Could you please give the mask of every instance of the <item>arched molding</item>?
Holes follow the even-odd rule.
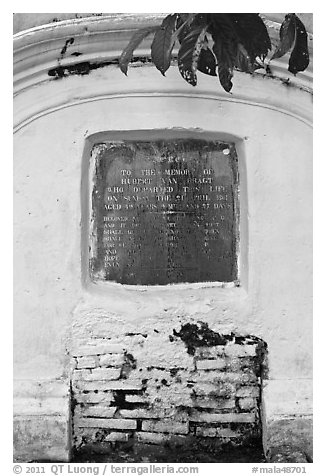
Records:
[[[129,76],[125,77],[116,66],[110,66],[93,71],[87,76],[89,80],[85,81],[85,76],[76,75],[56,80],[49,80],[38,87],[29,87],[15,97],[14,128],[15,132],[38,118],[59,110],[85,103],[122,98],[149,97],[182,97],[191,100],[202,99],[213,100],[220,104],[246,104],[253,107],[260,107],[278,111],[291,116],[310,125],[312,121],[312,97],[308,92],[284,84],[280,81],[261,76],[252,76],[241,73],[236,73],[234,79],[234,89],[232,94],[226,93],[214,78],[203,75],[199,78],[199,84],[195,89],[182,80],[176,67],[171,67],[165,78],[160,75],[152,65],[147,65],[131,69]]]

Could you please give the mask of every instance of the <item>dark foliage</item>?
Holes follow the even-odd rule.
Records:
[[[128,66],[133,56],[134,51],[139,45],[148,35],[157,31],[160,28],[156,26],[154,27],[144,28],[136,31],[129,42],[127,46],[123,51],[120,57],[119,64],[120,68],[123,73],[127,75]]]
[[[309,55],[307,43],[307,35],[306,30],[302,22],[296,15],[292,13],[285,16],[285,20],[282,24],[280,31],[280,39],[279,44],[271,59],[278,58],[291,51],[288,70],[295,75],[297,73],[306,69],[309,64]]]
[[[173,48],[179,45],[178,56],[178,66],[181,76],[194,87],[197,83],[197,71],[212,76],[218,76],[221,85],[229,93],[233,87],[232,80],[234,69],[252,74],[257,68],[269,68],[263,64],[272,47],[266,26],[258,13],[177,13],[166,16],[160,26],[141,29],[135,33],[121,55],[119,63],[121,71],[126,74],[134,51],[145,37],[154,33],[151,49],[152,61],[160,72],[164,75],[171,63]],[[307,33],[303,24],[296,14],[292,13],[286,15],[281,27],[279,43],[271,59],[279,58],[290,52],[288,71],[294,74],[305,70],[309,63],[309,56],[307,42]]]
[[[168,15],[163,21],[159,29],[155,33],[151,48],[151,56],[154,63],[157,68],[164,75],[165,71],[169,68],[171,61],[171,57],[172,49],[174,45],[175,41],[173,35],[176,29],[177,14],[172,15]]]

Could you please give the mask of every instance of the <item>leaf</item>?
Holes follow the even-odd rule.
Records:
[[[232,79],[233,75],[233,71],[235,64],[235,55],[229,53],[232,51],[228,49],[229,45],[227,43],[223,42],[219,39],[216,39],[214,45],[213,50],[216,56],[218,65],[218,74],[220,82],[225,91],[230,92],[233,86]]]
[[[183,78],[190,84],[194,86],[197,84],[197,78],[196,74],[200,53],[205,41],[205,35],[208,27],[206,17],[206,15],[197,15],[193,23],[191,30],[184,38],[181,44],[178,55],[178,64],[179,70]]]
[[[296,14],[287,14],[280,28],[280,40],[278,46],[271,59],[280,58],[288,52],[291,51],[288,69],[294,75],[298,72],[303,71],[309,66],[309,54],[307,40],[307,33],[303,24]]]
[[[258,57],[264,60],[271,48],[271,43],[267,28],[260,16],[256,13],[230,13],[228,15],[233,24],[240,42],[247,51],[252,63],[254,63],[256,58]]]
[[[309,63],[309,54],[307,40],[307,33],[305,28],[303,24],[299,18],[295,14],[296,32],[296,36],[295,45],[290,56],[288,69],[294,76],[297,72],[304,71],[308,67]]]
[[[279,43],[276,50],[270,60],[281,57],[291,50],[294,44],[296,37],[296,24],[295,19],[293,14],[287,14],[281,26],[279,34],[280,38]]]
[[[218,64],[218,74],[220,82],[223,88],[226,92],[230,92],[233,86],[233,84],[231,80],[233,76],[233,70],[230,69],[227,65],[227,64],[221,62],[221,60]]]
[[[212,14],[211,17],[212,21],[210,30],[214,44],[213,45],[213,51],[217,60],[218,68],[218,74],[220,82],[225,91],[229,92],[232,88],[233,84],[232,85],[233,70],[236,64],[238,48],[238,37],[233,25],[227,14]]]
[[[178,38],[180,45],[185,37],[189,33],[191,29],[191,25],[195,18],[197,14],[178,14],[177,24],[177,28],[174,34],[175,39]]]
[[[191,22],[196,14],[190,13],[189,13],[180,13],[178,14],[180,19],[183,23],[190,21],[188,20],[191,20]]]
[[[249,73],[253,73],[255,69],[250,57],[247,51],[244,46],[240,43],[239,42],[238,47],[237,54],[235,62],[235,67],[240,71]]]
[[[153,27],[149,27],[140,29],[136,31],[123,51],[120,57],[119,62],[119,66],[122,72],[127,76],[128,66],[132,58],[134,50],[138,47],[141,42],[150,34],[155,32],[160,26],[155,26]]]
[[[208,48],[203,48],[200,53],[197,68],[199,71],[205,74],[212,76],[217,76],[216,71],[216,66],[217,66],[215,57],[211,50]]]
[[[175,41],[173,34],[175,32],[177,19],[177,15],[176,14],[172,15],[168,15],[163,21],[160,27],[156,32],[152,43],[151,50],[151,54],[152,60],[159,71],[164,75],[167,70],[170,66],[172,49],[174,45]]]

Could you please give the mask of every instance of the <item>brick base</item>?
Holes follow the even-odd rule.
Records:
[[[73,419],[73,443],[76,451],[93,446],[107,448],[111,445],[127,444],[132,447],[142,445],[180,445],[184,447],[199,441],[218,446],[222,443],[244,444],[261,437],[260,407],[261,397],[261,370],[266,346],[260,339],[250,336],[220,335],[216,333],[216,339],[208,343],[203,340],[197,346],[182,346],[186,357],[179,360],[181,365],[142,365],[134,355],[141,352],[141,340],[126,345],[126,341],[110,343],[110,339],[91,340],[88,345],[74,345],[73,351],[72,394],[74,404]],[[164,346],[169,338],[170,352],[173,353],[176,341],[180,353],[180,333],[173,336],[162,336]]]

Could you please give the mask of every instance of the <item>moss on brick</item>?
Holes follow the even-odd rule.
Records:
[[[173,335],[180,338],[185,344],[187,348],[187,352],[191,355],[194,355],[197,347],[209,346],[224,345],[227,343],[227,339],[220,334],[213,331],[209,328],[207,323],[200,322],[199,325],[187,323],[182,326],[179,332],[173,329]]]
[[[249,345],[258,344],[257,349],[257,357],[261,358],[266,354],[267,344],[261,339],[253,335],[240,336],[233,333],[227,334],[221,334],[210,329],[207,323],[203,322],[198,322],[198,324],[188,323],[182,325],[179,332],[173,329],[173,335],[168,336],[172,343],[176,338],[180,338],[185,344],[187,348],[187,352],[191,355],[195,355],[196,348],[204,347],[223,346],[231,342],[240,345]]]

